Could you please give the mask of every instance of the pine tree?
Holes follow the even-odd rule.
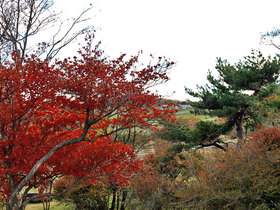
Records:
[[[279,75],[280,67],[280,62],[279,57],[272,57],[265,58],[260,51],[252,51],[251,55],[244,57],[244,60],[232,65],[227,60],[217,59],[216,69],[218,73],[217,79],[213,76],[211,71],[208,71],[207,79],[209,83],[204,86],[197,86],[197,92],[185,87],[186,93],[200,100],[197,101],[188,101],[194,108],[206,110],[208,114],[220,117],[225,117],[228,119],[227,123],[232,126],[236,126],[237,135],[239,139],[243,139],[243,130],[242,126],[245,121],[252,120],[257,123],[258,118],[256,110],[257,102],[270,95],[269,94],[273,91],[272,84],[275,84]]]

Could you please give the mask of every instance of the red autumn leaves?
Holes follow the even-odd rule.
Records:
[[[29,173],[33,166],[53,148],[62,142],[77,139],[82,136],[77,143],[73,141],[57,150],[54,154],[41,165],[26,185],[33,187],[44,186],[50,180],[57,176],[66,175],[73,175],[88,178],[93,182],[103,177],[115,182],[119,185],[126,185],[132,174],[139,170],[141,163],[136,159],[132,148],[112,139],[112,135],[125,129],[137,126],[150,126],[149,122],[158,118],[170,119],[173,111],[170,107],[164,108],[157,106],[161,96],[152,93],[147,89],[153,85],[167,81],[166,71],[174,64],[162,59],[151,65],[141,68],[135,68],[138,61],[138,55],[125,60],[125,54],[114,60],[107,59],[99,49],[90,50],[88,45],[78,58],[68,59],[61,61],[57,60],[53,63],[41,60],[35,56],[20,58],[15,55],[13,61],[0,64],[0,125],[1,129],[0,142],[0,193],[9,196],[22,180]]]

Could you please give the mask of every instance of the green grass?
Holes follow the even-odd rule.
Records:
[[[54,210],[74,210],[75,208],[71,206],[67,206],[56,201],[52,201],[51,204],[51,208],[49,209]],[[41,203],[37,203],[39,204],[29,204],[26,206],[26,210],[42,210],[43,208],[43,204]]]
[[[179,118],[190,118],[194,117],[199,118],[202,120],[209,120],[216,119],[208,115],[196,115],[192,113],[188,112],[192,110],[193,109],[186,109],[184,110],[180,110],[180,111],[176,113],[176,117]]]

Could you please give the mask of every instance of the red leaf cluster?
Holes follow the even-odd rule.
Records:
[[[157,83],[165,82],[168,78],[164,70],[170,68],[173,64],[166,60],[161,59],[154,65],[139,69],[135,68],[139,54],[125,61],[125,54],[114,60],[110,60],[104,56],[102,51],[97,48],[93,50],[87,45],[79,57],[69,58],[62,61],[56,60],[53,65],[48,61],[43,61],[35,56],[23,58],[14,57],[13,61],[0,64],[0,193],[9,196],[31,171],[41,158],[46,157],[55,147],[63,142],[69,142],[54,153],[36,169],[32,177],[25,182],[25,186],[37,187],[45,185],[49,180],[61,175],[72,175],[90,178],[93,182],[105,176],[119,185],[127,184],[129,178],[141,165],[134,155],[131,147],[122,144],[111,138],[112,134],[134,126],[149,126],[148,122],[157,118],[170,119],[174,111],[169,108],[161,108],[157,105],[160,99],[158,95],[152,93],[147,89]]]

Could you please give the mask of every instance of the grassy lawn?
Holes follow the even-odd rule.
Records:
[[[216,118],[214,117],[212,117],[208,115],[196,115],[192,113],[189,112],[193,109],[184,109],[186,110],[181,110],[176,113],[176,117],[179,118],[190,118],[194,117],[199,118],[202,120],[212,120]]]
[[[55,201],[52,201],[51,204],[51,208],[49,209],[54,210],[73,210],[76,208],[69,206],[65,206],[65,205]],[[39,204],[28,204],[26,208],[26,210],[42,210],[43,208],[43,204],[41,203],[37,203]]]

